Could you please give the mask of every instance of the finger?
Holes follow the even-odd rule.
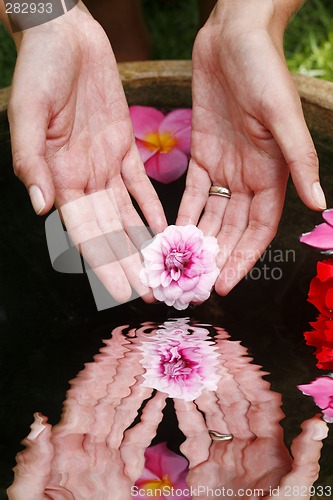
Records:
[[[142,267],[139,250],[128,236],[122,224],[122,209],[124,212],[124,205],[118,205],[116,198],[116,193],[120,190],[107,189],[89,195],[89,199],[99,227],[105,236],[105,239],[117,260],[120,264],[125,274],[129,284],[133,287],[136,292],[148,302],[154,302],[154,297],[152,292],[147,287],[142,284],[139,278],[139,274]],[[139,217],[136,217],[134,208],[129,199],[126,212],[129,219],[128,223],[138,223]],[[142,234],[136,230],[135,235],[137,240],[142,239],[145,235],[149,240],[151,237],[141,222]],[[126,198],[126,189],[122,184],[121,190]],[[93,242],[94,247],[96,242]]]
[[[110,448],[117,449],[119,448],[123,439],[125,430],[130,427],[133,423],[143,402],[151,397],[152,389],[141,385],[143,381],[138,373],[137,378],[139,382],[130,388],[130,393],[127,397],[123,398],[120,405],[116,408],[112,426],[109,434],[107,438],[107,443]]]
[[[38,215],[42,215],[46,213],[51,209],[54,202],[55,192],[52,175],[48,165],[45,159],[46,137],[46,133],[48,125],[49,110],[43,108],[40,102],[31,101],[27,105],[27,98],[25,95],[21,101],[13,93],[9,106],[8,113],[10,128],[14,173],[23,182],[29,193],[32,205],[35,211]]]
[[[101,348],[99,353],[94,358],[94,362],[87,363],[82,371],[77,376],[74,380],[70,381],[70,387],[66,395],[66,399],[64,403],[60,421],[57,425],[53,427],[53,436],[63,439],[70,435],[84,435],[95,431],[95,424],[96,408],[106,394],[109,384],[113,384],[114,390],[117,391],[117,386],[114,382],[114,378],[117,372],[119,361],[128,351],[129,340],[123,334],[124,327],[117,327],[112,333],[112,338],[104,341],[105,346]],[[98,422],[96,426],[98,429]]]
[[[217,346],[217,351],[220,355],[221,362],[218,366],[218,374],[220,377],[216,393],[218,401],[223,417],[224,424],[228,433],[230,433],[240,440],[251,440],[255,437],[250,429],[247,415],[250,405],[233,373],[238,370],[239,364],[239,359],[244,353],[240,355],[239,352],[244,350],[240,343],[235,341],[221,340]],[[231,355],[232,362],[228,364],[229,359],[229,355]]]
[[[209,448],[211,444],[211,441],[205,421],[202,415],[193,402],[188,401],[184,401],[180,399],[174,399],[175,412],[178,420],[179,428],[186,437],[186,439],[180,448],[181,451],[188,460],[191,468],[195,467],[208,459],[209,455]]]
[[[282,211],[284,199],[284,191],[282,197],[280,192],[270,189],[256,194],[251,203],[248,226],[239,242],[228,259],[217,280],[215,287],[217,292],[221,295],[226,295],[251,269],[275,236],[278,224]]]
[[[47,423],[46,418],[36,412],[34,422],[31,427],[30,435],[22,442],[28,447],[17,455],[17,464],[14,470],[15,474],[14,482],[7,491],[9,500],[22,500],[20,499],[31,500],[50,498],[45,493],[51,472],[51,464],[54,452],[51,442],[51,426]]]
[[[216,236],[220,232],[223,218],[225,212],[229,201],[228,199],[217,195],[212,195],[208,197],[208,199],[204,211],[203,215],[198,226],[202,230],[205,235],[210,236]]]
[[[217,396],[214,392],[210,391],[203,391],[201,395],[195,400],[198,408],[203,414],[209,431],[215,431],[221,434],[229,434],[229,429],[224,419],[224,415],[218,402]]]
[[[293,498],[310,498],[311,494],[311,487],[318,477],[320,468],[319,465],[320,454],[322,446],[322,440],[327,437],[328,429],[326,424],[318,415],[304,422],[301,427],[302,431],[298,437],[293,441],[291,449],[294,459],[291,471],[282,479],[279,490],[281,498],[285,498],[286,492],[291,492]]]
[[[272,131],[273,135],[281,150],[290,170],[294,184],[299,195],[303,202],[310,208],[316,210],[322,210],[326,208],[326,203],[325,196],[320,185],[319,176],[319,166],[317,154],[310,134],[305,121],[300,100],[295,87],[288,73],[284,89],[285,89],[283,97],[278,102],[272,103],[272,108],[268,114],[269,118],[268,128]]]
[[[250,208],[252,199],[252,194],[242,193],[232,193],[231,197],[227,204],[221,230],[217,237],[220,249],[220,253],[218,257],[218,265],[221,269],[225,264],[242,237],[248,225]]]
[[[176,225],[187,225],[192,224],[196,225],[201,215],[207,201],[209,189],[211,185],[211,181],[207,172],[207,171],[191,160],[189,164],[185,190],[182,198],[176,222]]]
[[[166,404],[166,394],[157,392],[155,396],[149,400],[143,410],[141,417],[140,422],[130,429],[125,432],[123,441],[120,448],[121,456],[125,465],[124,469],[125,473],[130,479],[133,484],[142,474],[145,462],[145,458],[144,454],[153,439],[156,435],[158,426],[163,418],[163,410]]]
[[[140,207],[149,225],[155,234],[163,231],[167,227],[167,223],[163,208],[156,192],[147,176],[138,151],[135,145],[124,159],[122,166],[122,176],[125,186],[136,201]]]
[[[121,266],[109,245],[105,235],[99,225],[89,199],[92,195],[84,196],[82,192],[72,191],[66,195],[72,199],[72,201],[62,206],[60,210],[67,229],[73,242],[79,249],[86,261],[111,295],[119,302],[126,302],[131,298],[132,291],[125,274]],[[114,219],[112,222],[114,230],[121,227],[118,219]]]

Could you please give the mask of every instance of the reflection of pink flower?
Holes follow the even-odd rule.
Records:
[[[187,226],[168,226],[164,232],[157,235],[142,251],[144,259],[144,268],[141,272],[140,277],[142,282],[153,289],[154,296],[158,301],[163,301],[168,305],[180,310],[184,309],[192,302],[200,303],[208,299],[212,288],[220,271],[216,264],[216,257],[219,251],[217,240],[211,236],[204,236],[201,230],[192,224]]]
[[[324,419],[326,422],[333,423],[333,376],[324,376],[314,380],[310,384],[300,385],[297,387],[306,395],[312,396],[315,402],[322,410],[324,415]]]
[[[311,232],[303,234],[300,241],[309,245],[316,248],[327,251],[333,250],[333,209],[330,209],[323,212],[323,217],[326,222],[319,225],[314,228]]]
[[[178,497],[185,500],[190,499],[190,496],[185,494],[188,489],[185,480],[188,470],[188,463],[185,458],[173,452],[167,448],[166,443],[161,443],[147,449],[145,453],[146,458],[144,471],[141,477],[135,484],[136,495],[140,498],[148,499],[153,497],[162,498],[172,497],[171,493],[172,489],[184,492],[181,497],[178,493]],[[160,492],[165,491],[165,495],[160,496]]]
[[[154,179],[166,184],[174,181],[180,177],[186,170],[190,153],[190,138],[192,109],[177,109],[165,115],[160,111],[152,107],[138,106],[130,106],[130,113],[133,125],[136,142],[146,169],[147,175]]]
[[[215,391],[220,377],[216,372],[219,356],[207,329],[190,326],[186,325],[186,320],[181,319],[165,323],[162,328],[158,329],[151,342],[145,343],[140,347],[144,354],[141,362],[146,371],[143,375],[145,380],[143,386],[153,388],[165,393],[172,398],[178,398],[188,401],[198,398],[204,389]]]

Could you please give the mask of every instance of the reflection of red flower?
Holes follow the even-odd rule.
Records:
[[[315,355],[316,355],[318,361],[316,366],[320,369],[331,371],[333,371],[333,320],[327,319],[324,315],[320,315],[317,321],[309,324],[315,329],[309,332],[305,332],[304,334],[307,344],[316,347]]]
[[[329,259],[317,263],[317,275],[311,282],[309,291],[308,300],[327,318],[333,319],[333,259]]]

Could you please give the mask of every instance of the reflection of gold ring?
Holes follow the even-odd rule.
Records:
[[[233,439],[233,435],[231,434],[222,434],[218,432],[213,430],[209,430],[209,434],[213,442],[214,441],[230,441]]]
[[[212,185],[209,191],[209,195],[216,195],[224,197],[230,199],[231,197],[231,191],[227,188],[222,186]]]

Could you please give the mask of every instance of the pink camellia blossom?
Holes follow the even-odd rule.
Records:
[[[182,492],[181,497],[178,493],[177,497],[186,500],[191,498],[187,493],[188,489],[185,479],[188,472],[188,461],[183,457],[175,453],[167,448],[166,443],[162,443],[149,447],[145,452],[145,467],[142,476],[135,482],[135,496],[146,499],[154,497],[161,498],[170,498],[172,489]],[[162,492],[165,491],[165,496]]]
[[[141,364],[145,368],[143,387],[153,388],[167,394],[171,398],[176,398],[191,401],[199,397],[204,389],[216,391],[220,378],[216,368],[219,362],[219,355],[207,329],[187,325],[187,319],[180,319],[164,323],[156,332],[151,342],[145,343],[139,348],[144,352]]]
[[[333,209],[328,209],[323,212],[323,217],[326,222],[318,225],[311,232],[303,234],[300,241],[309,245],[327,252],[333,252]]]
[[[212,288],[219,274],[219,270],[216,264],[216,258],[220,248],[215,237],[203,235],[202,231],[193,225],[177,226],[172,225],[166,228],[163,232],[156,235],[142,251],[144,261],[140,276],[142,283],[152,288],[155,299],[163,301],[168,305],[180,310],[187,308],[190,302],[200,303],[208,299]]]
[[[138,148],[148,176],[160,182],[167,184],[173,182],[183,175],[187,168],[190,154],[190,138],[192,110],[187,108],[174,110],[166,115],[162,112],[152,107],[140,106],[130,106],[130,115],[132,120],[136,142]]]
[[[330,375],[317,378],[309,384],[301,385],[297,385],[298,389],[302,391],[306,395],[312,396],[316,404],[322,409],[324,416],[324,420],[329,423],[333,423],[333,375]]]

